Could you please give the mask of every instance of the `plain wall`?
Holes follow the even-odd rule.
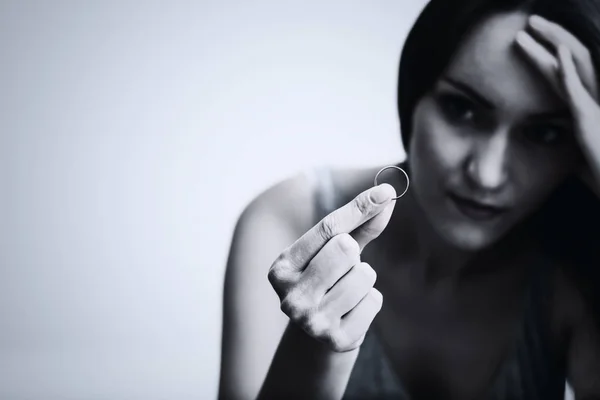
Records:
[[[417,1],[218,1],[32,1],[2,0],[0,10],[0,398],[10,400],[33,399],[215,399],[219,369],[222,281],[229,242],[235,221],[245,205],[264,188],[291,174],[317,165],[374,165],[397,161],[403,157],[396,110],[396,76],[401,46],[410,26],[424,2]]]

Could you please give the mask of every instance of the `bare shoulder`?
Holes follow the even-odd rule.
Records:
[[[280,309],[278,297],[268,281],[267,275],[270,267],[279,254],[309,227],[313,208],[311,199],[313,190],[309,177],[305,174],[297,174],[266,188],[246,205],[235,226],[227,260],[223,290],[221,365],[219,389],[219,398],[240,400],[254,399],[259,391],[288,320]]]
[[[374,179],[377,172],[384,166],[378,166],[374,167],[352,168],[340,168],[332,170],[332,178],[336,193],[337,205],[338,207],[348,202],[361,193],[374,185]]]
[[[235,227],[228,255],[224,283],[221,373],[219,397],[231,399],[254,399],[265,377],[276,349],[289,319],[280,311],[280,300],[268,280],[267,275],[271,265],[281,253],[314,225],[317,221],[315,198],[316,192],[319,188],[319,177],[311,171],[304,171],[281,181],[267,188],[253,199],[242,212]],[[335,191],[336,203],[341,202],[365,184],[368,174],[361,170],[331,169],[329,190]]]
[[[280,226],[284,226],[291,231],[299,234],[308,229],[311,218],[314,212],[314,183],[310,172],[306,171],[296,174],[276,183],[271,186],[266,188],[253,199],[245,208],[238,221],[238,229],[241,224],[258,223],[264,226],[265,218],[270,221],[276,219]]]
[[[316,222],[315,197],[319,188],[319,177],[317,172],[311,170],[298,173],[267,188],[248,204],[241,216],[240,221],[251,220],[257,218],[263,218],[267,215],[278,218],[281,222],[300,235],[312,227]],[[335,208],[341,207],[363,191],[371,187],[376,173],[382,167],[344,168],[330,168],[331,184],[329,190],[333,191],[335,200]]]

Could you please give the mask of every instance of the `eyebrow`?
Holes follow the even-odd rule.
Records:
[[[449,76],[443,76],[442,80],[467,95],[486,108],[493,111],[496,107],[494,103],[478,92],[467,84]],[[541,119],[571,119],[571,114],[567,107],[557,110],[547,111],[531,114],[528,119],[538,120]]]
[[[562,119],[571,120],[572,118],[571,112],[566,108],[557,110],[548,111],[532,114],[528,119],[536,120],[547,119]]]
[[[448,76],[443,76],[442,80],[454,87],[460,91],[466,94],[482,105],[491,110],[496,109],[493,103],[468,85],[467,84],[455,79]]]

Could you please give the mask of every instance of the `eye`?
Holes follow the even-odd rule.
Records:
[[[451,120],[457,122],[464,122],[473,120],[475,116],[475,106],[470,100],[463,96],[452,94],[444,94],[439,97],[441,108],[445,115]]]
[[[555,125],[546,124],[540,125],[532,126],[526,129],[526,135],[529,139],[538,144],[548,146],[553,146],[559,144],[565,140],[567,133],[567,129],[563,127]]]

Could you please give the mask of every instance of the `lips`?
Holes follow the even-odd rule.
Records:
[[[479,221],[490,220],[494,219],[505,213],[508,209],[504,207],[483,203],[450,193],[449,196],[456,208],[464,215],[471,219]]]

